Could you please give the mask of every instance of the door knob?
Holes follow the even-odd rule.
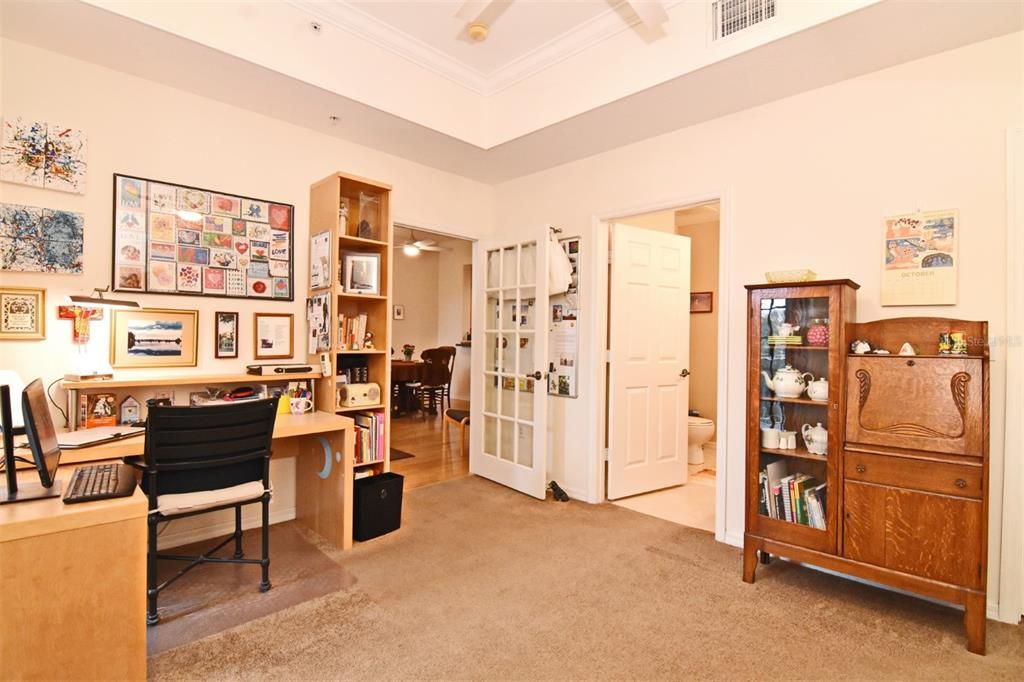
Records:
[[[684,378],[689,376],[690,374],[689,370],[684,368],[679,374],[679,378],[680,377]]]
[[[529,373],[525,375],[528,378],[535,378],[533,379],[538,380],[542,379],[543,375],[541,371],[535,371],[533,374]]]

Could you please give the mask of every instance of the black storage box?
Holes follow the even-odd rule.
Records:
[[[398,474],[388,472],[354,480],[354,524],[353,536],[356,541],[365,541],[391,532],[400,528],[404,477]]]

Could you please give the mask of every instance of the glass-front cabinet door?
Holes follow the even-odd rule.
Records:
[[[852,317],[853,293],[848,284],[812,283],[769,287],[762,285],[750,289],[750,318],[748,347],[747,530],[761,536],[824,551],[836,552],[837,524],[834,495],[838,493],[838,450],[841,445],[841,424],[845,346],[845,323]]]

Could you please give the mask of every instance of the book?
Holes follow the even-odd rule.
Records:
[[[86,400],[85,420],[84,424],[85,428],[92,428],[117,425],[116,397],[109,393],[98,393],[85,396]]]
[[[778,459],[768,463],[765,468],[768,481],[767,480],[768,490],[772,492],[768,499],[773,503],[776,489],[779,485],[781,479],[787,475],[788,471],[787,461],[784,459]],[[769,507],[769,513],[775,508],[776,512],[771,518],[784,518],[783,515],[778,514],[778,506],[772,503]]]
[[[793,512],[793,502],[791,496],[791,490],[790,483],[796,475],[788,475],[780,481],[781,490],[784,508],[784,512],[783,519],[790,522],[794,521]]]
[[[767,472],[763,470],[759,472],[759,514],[766,516],[770,516],[768,503],[767,478]]]

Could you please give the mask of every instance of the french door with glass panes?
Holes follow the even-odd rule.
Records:
[[[518,241],[504,240],[474,245],[473,353],[474,359],[470,439],[470,472],[540,499],[545,498],[547,461],[546,395],[548,288],[548,240],[546,228],[534,230],[531,238]]]

